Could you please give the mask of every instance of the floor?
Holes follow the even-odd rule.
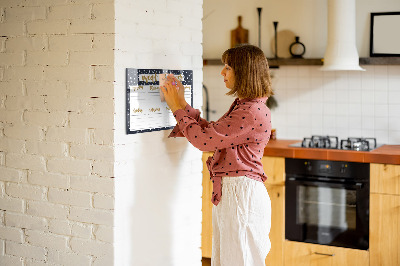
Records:
[[[202,266],[211,266],[211,259],[209,258],[204,258],[203,256],[202,261]]]

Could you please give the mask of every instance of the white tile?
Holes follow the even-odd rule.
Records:
[[[389,137],[388,130],[384,130],[376,129],[374,133],[375,137],[376,137],[377,143],[378,145],[383,144],[387,144],[389,140]]]
[[[328,87],[324,87],[323,96],[323,101],[326,103],[334,103],[336,100],[336,93],[335,89],[330,86],[326,86]]]
[[[286,84],[286,79],[281,77],[276,77],[278,78],[273,78],[272,81],[272,87],[275,93],[276,93],[280,90],[282,90],[286,88],[287,87]]]
[[[347,116],[349,113],[349,104],[341,103],[336,103],[336,115],[341,116]]]
[[[286,87],[289,89],[294,89],[299,87],[298,84],[298,78],[296,77],[287,77],[286,80]]]
[[[336,79],[336,83],[335,85],[338,90],[347,90],[349,86],[349,79],[347,73],[348,72],[344,72],[337,76]]]
[[[386,130],[386,132],[389,128],[389,118],[387,117],[375,117],[375,123],[374,125],[376,130]]]
[[[309,79],[311,75],[311,71],[312,71],[310,67],[306,66],[302,67],[300,67],[299,66],[298,71],[297,73],[298,77],[306,78]]]
[[[335,78],[335,71],[321,71],[323,75],[324,78]]]
[[[373,129],[368,129],[370,128],[365,129],[363,128],[361,133],[362,133],[360,137],[368,138],[372,138],[376,136],[374,135],[375,133]]]
[[[400,104],[389,104],[388,107],[388,116],[391,117],[400,117]]]
[[[363,104],[362,107],[361,111],[362,113],[361,112],[362,117],[368,117],[372,118],[375,114],[374,109],[374,105],[372,104]]]
[[[374,96],[374,100],[375,104],[387,104],[388,102],[388,92],[386,91],[375,91]]]
[[[336,122],[336,116],[334,115],[324,115],[323,123],[323,127],[326,131],[328,129],[335,128]],[[330,132],[329,134],[331,134]]]
[[[362,67],[366,70],[364,71],[355,71],[361,73],[361,75],[362,77],[367,76],[373,76],[374,74],[375,65],[365,65]]]
[[[296,66],[286,66],[285,69],[286,71],[285,76],[288,77],[297,77],[298,75],[298,67]]]
[[[325,127],[322,134],[320,135],[324,135],[335,136],[337,135],[337,128],[333,127]]]
[[[322,127],[312,127],[311,134],[309,135],[324,135],[325,133]],[[306,137],[305,135],[304,137]]]
[[[348,116],[342,116],[344,115],[338,116],[340,115],[336,116],[336,127],[339,129],[345,129],[347,130],[349,126],[349,121]]]
[[[356,116],[360,117],[362,113],[362,105],[359,103],[353,103],[349,104],[349,111],[348,109],[349,113],[347,113],[351,116]]]
[[[349,132],[348,137],[357,137],[362,136],[362,129],[360,128],[349,128]]]
[[[400,87],[398,91],[389,91],[388,94],[388,103],[391,104],[400,104]]]
[[[312,77],[310,80],[310,87],[314,89],[322,88],[324,83],[324,81],[322,77]]]
[[[361,129],[362,127],[362,121],[360,116],[350,116],[348,117],[349,121],[349,129]]]
[[[389,131],[389,135],[388,144],[390,144],[399,145],[400,143],[400,131]]]
[[[311,111],[312,115],[319,114],[321,117],[323,113],[323,108],[324,104],[322,102],[318,101],[312,101],[311,104]]]
[[[375,79],[378,78],[387,78],[388,72],[388,66],[386,65],[375,65],[374,70],[374,75]]]
[[[400,90],[400,75],[398,76],[389,76],[388,81],[388,89],[392,91],[396,91]]]
[[[362,103],[365,104],[369,104],[374,103],[374,91],[372,90],[362,90],[361,96],[362,98]]]
[[[297,81],[298,82],[297,86],[299,87],[297,88],[305,88],[309,89],[310,87],[311,81],[310,83],[310,78],[306,77],[304,77],[300,76]]]
[[[362,119],[362,129],[365,130],[363,129],[373,130],[375,127],[375,122],[373,118],[369,116],[363,116]]]
[[[400,131],[400,117],[389,117],[389,130],[394,131]]]
[[[311,118],[311,124],[313,129],[322,129],[323,125],[323,118],[324,118],[322,114],[320,113],[313,113],[310,118]]]
[[[301,126],[302,124],[299,119],[299,115],[295,114],[292,114],[287,117],[287,121],[288,125],[295,127]]]
[[[362,90],[373,90],[374,88],[374,80],[373,76],[363,76],[361,82],[361,86]]]
[[[346,104],[350,102],[349,95],[349,91],[347,90],[337,90],[336,93],[336,103],[346,103]]]
[[[375,104],[374,108],[375,110],[375,117],[388,117],[389,111],[389,106],[386,104]]]
[[[338,145],[340,146],[340,140],[343,139],[347,139],[349,136],[349,129],[347,128],[338,128],[336,131],[336,135],[339,139],[339,141]]]
[[[398,76],[399,78],[400,74],[400,65],[391,65],[389,66],[388,67],[388,76]]]
[[[335,103],[325,103],[323,107],[323,112],[324,116],[335,115],[336,113],[336,107]]]
[[[349,90],[348,94],[348,98],[350,103],[361,103],[362,101],[362,91],[360,90]]]
[[[375,91],[387,91],[388,87],[388,79],[386,78],[375,78],[374,83],[374,87]]]
[[[355,90],[357,91],[362,89],[361,82],[361,78],[349,78],[348,83],[348,88],[350,91]]]
[[[323,89],[319,88],[317,88],[312,91],[311,100],[313,102],[321,102],[323,99]]]
[[[300,114],[308,117],[312,112],[312,108],[311,104],[307,103],[299,103],[298,114]]]

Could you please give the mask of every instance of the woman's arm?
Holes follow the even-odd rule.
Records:
[[[207,126],[203,127],[193,118],[185,114],[184,110],[175,110],[174,115],[178,123],[180,131],[189,141],[194,146],[202,151],[209,151],[217,149],[222,149],[232,147],[250,142],[255,142],[256,132],[260,132],[256,128],[257,126],[262,127],[262,124],[258,125],[253,115],[249,110],[239,109],[232,111],[228,116],[224,117],[217,122],[211,123]]]
[[[177,100],[181,109],[184,109],[185,113],[189,116],[196,120],[202,127],[208,126],[209,122],[206,120],[200,117],[200,111],[197,109],[195,109],[189,105],[186,101],[184,97],[184,87],[180,81],[174,76],[171,74],[166,77],[168,78],[167,79],[166,86],[169,86],[171,90],[172,89],[174,85],[178,87],[177,94],[176,93]],[[184,137],[184,135],[180,132],[179,127],[180,126],[176,125],[169,136],[170,137]],[[169,97],[173,96],[170,93]],[[164,94],[165,96],[165,92],[163,90]]]

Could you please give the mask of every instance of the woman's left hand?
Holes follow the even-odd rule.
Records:
[[[172,79],[167,79],[164,85],[160,87],[163,93],[167,104],[173,113],[177,110],[179,109],[183,109],[181,105],[180,104],[180,98],[178,94],[178,89],[176,81]]]

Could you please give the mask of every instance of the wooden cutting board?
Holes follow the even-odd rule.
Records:
[[[235,47],[239,44],[249,43],[248,42],[249,36],[249,32],[248,30],[243,28],[241,24],[242,18],[241,16],[238,16],[238,27],[236,28],[237,29],[231,30],[231,48]]]

